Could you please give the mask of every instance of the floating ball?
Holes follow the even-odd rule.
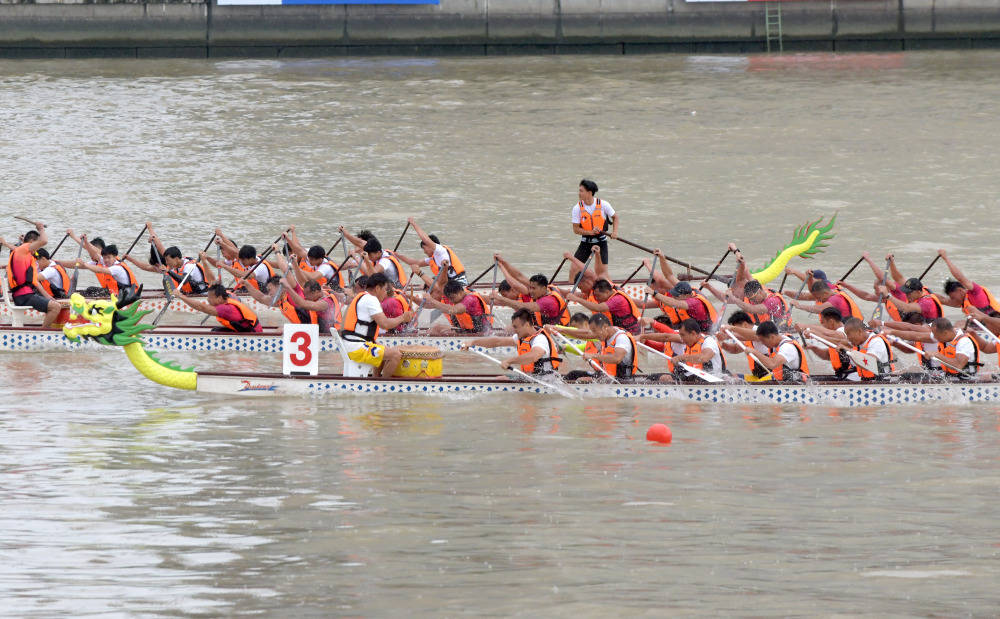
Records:
[[[672,442],[672,432],[669,427],[664,424],[657,423],[649,427],[646,434],[646,440],[668,444]]]

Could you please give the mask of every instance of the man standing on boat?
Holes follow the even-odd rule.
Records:
[[[343,327],[340,333],[347,357],[344,368],[344,377],[364,377],[372,370],[376,377],[392,377],[399,365],[403,352],[397,347],[389,347],[376,343],[379,329],[389,330],[409,321],[413,318],[413,311],[406,311],[398,317],[390,319],[383,312],[381,303],[389,293],[389,282],[384,273],[376,273],[367,277],[365,284],[366,290],[354,297],[344,312]]]
[[[612,223],[611,238],[618,239],[619,218],[616,212],[609,203],[596,197],[598,190],[596,182],[586,179],[582,179],[578,188],[579,201],[571,209],[571,222],[573,233],[582,237],[574,256],[582,263],[589,259],[594,246],[598,246],[601,254],[597,257],[595,269],[599,278],[610,279],[608,268],[609,256],[607,238],[608,225]],[[570,281],[574,280],[580,269],[573,263],[570,270]]]

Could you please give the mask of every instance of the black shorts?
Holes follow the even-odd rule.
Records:
[[[31,292],[31,293],[18,296],[12,298],[13,304],[16,306],[29,306],[38,311],[44,313],[48,311],[49,299],[46,297],[36,292]]]
[[[591,256],[592,248],[595,245],[600,247],[600,255],[602,263],[606,265],[609,263],[607,236],[602,238],[604,239],[595,243],[584,240],[581,241],[574,255],[577,260],[586,263]]]

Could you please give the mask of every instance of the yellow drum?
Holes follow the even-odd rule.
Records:
[[[401,363],[393,375],[397,377],[414,378],[441,378],[443,369],[443,352],[435,346],[409,345],[400,347],[402,354]]]

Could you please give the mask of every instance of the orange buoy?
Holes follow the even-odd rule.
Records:
[[[664,424],[656,423],[649,427],[646,434],[646,440],[668,444],[672,442],[672,432],[669,427]]]

